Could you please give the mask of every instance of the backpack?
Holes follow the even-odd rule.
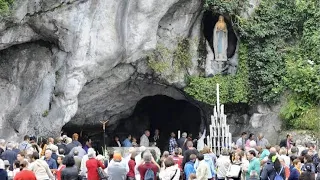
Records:
[[[144,180],[154,180],[155,179],[154,175],[154,171],[153,173],[152,169],[149,168],[149,170],[148,168],[144,176]]]
[[[277,172],[276,171],[276,175],[274,179],[275,180],[284,180],[282,176],[281,177],[281,173],[283,169],[283,167],[281,167],[281,169],[279,173]]]
[[[320,160],[318,154],[314,154],[312,157],[313,163],[315,165],[316,169],[316,173],[319,172],[317,167],[318,167]]]

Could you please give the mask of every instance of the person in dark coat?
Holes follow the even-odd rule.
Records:
[[[287,134],[286,139],[281,140],[280,143],[280,147],[284,147],[288,149],[290,149],[294,146],[294,142],[292,140],[292,135],[291,134]]]
[[[178,147],[180,147],[182,150],[183,152],[183,154],[186,149],[187,135],[187,133],[185,132],[183,132],[181,138],[180,137],[177,141]]]
[[[13,164],[16,159],[17,161],[17,153],[12,150],[13,149],[13,145],[12,143],[8,143],[7,146],[7,150],[4,151],[1,156],[1,159],[6,160],[8,160],[10,164],[10,166],[9,170],[12,171],[13,169]]]
[[[75,165],[75,161],[73,157],[74,156],[68,155],[64,157],[63,163],[66,167],[62,170],[61,175],[61,180],[77,180],[79,179],[78,170],[76,166],[73,165]]]
[[[275,153],[271,153],[268,157],[268,160],[262,171],[261,176],[261,180],[270,180],[275,179],[276,175],[279,174],[284,180],[285,178],[285,168],[282,166]]]
[[[118,136],[115,136],[113,141],[110,143],[110,147],[121,147],[121,143]]]

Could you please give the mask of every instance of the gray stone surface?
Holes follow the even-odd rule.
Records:
[[[148,54],[152,52],[159,43],[170,46],[175,44],[177,37],[192,38],[200,36],[201,12],[201,2],[196,0],[142,0],[138,1],[130,0],[125,1],[113,0],[50,0],[17,0],[16,6],[11,17],[0,22],[0,100],[5,103],[0,104],[0,137],[12,140],[20,138],[26,134],[44,136],[57,135],[63,125],[70,121],[78,124],[94,124],[106,118],[110,118],[111,123],[124,116],[130,114],[138,100],[147,95],[164,94],[179,99],[184,98],[174,87],[184,87],[184,74],[197,74],[197,53],[193,57],[193,67],[173,81],[169,81],[160,78],[159,83],[163,81],[167,84],[160,84],[155,81],[145,59]],[[197,51],[197,44],[190,49]],[[174,85],[170,89],[167,85]]]

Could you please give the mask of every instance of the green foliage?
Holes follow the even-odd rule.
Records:
[[[319,116],[317,113],[317,107],[320,100],[320,23],[319,0],[264,0],[260,1],[259,5],[248,19],[241,18],[241,11],[245,10],[247,5],[247,1],[241,4],[240,0],[205,0],[205,8],[213,11],[213,13],[219,13],[231,17],[233,28],[239,32],[241,39],[247,46],[248,53],[247,55],[249,87],[249,99],[251,103],[264,102],[278,102],[283,92],[289,92],[287,102],[283,107],[281,111],[281,115],[287,127],[307,129],[313,129],[318,126]]]
[[[210,10],[217,13],[224,14],[233,15],[237,15],[241,12],[245,11],[248,5],[248,0],[206,0],[204,4],[204,8],[207,10]]]
[[[49,111],[47,110],[45,110],[42,115],[42,117],[47,117],[49,113]]]
[[[11,5],[13,4],[13,0],[0,0],[0,15],[2,15],[8,13]]]
[[[282,108],[280,113],[281,117],[283,120],[285,128],[290,129],[301,129],[314,130],[318,129],[319,125],[320,118],[318,112],[319,108],[316,104],[311,104],[298,96],[292,95],[292,94],[287,98],[287,102],[283,108]]]
[[[187,86],[184,90],[186,93],[198,100],[212,105],[216,103],[216,85],[218,82],[220,89],[220,103],[231,103],[248,102],[248,81],[247,54],[247,49],[245,45],[240,45],[239,54],[240,57],[238,70],[235,76],[227,75],[226,76],[222,75],[217,75],[211,78],[197,77],[190,77],[189,82]]]
[[[190,51],[190,44],[195,42],[188,39],[186,39],[178,38],[178,40],[177,47],[172,50],[168,48],[163,45],[157,45],[156,49],[153,53],[148,56],[148,63],[151,68],[152,69],[157,73],[166,76],[171,79],[178,75],[178,74],[183,72],[189,68],[192,67],[192,55]]]

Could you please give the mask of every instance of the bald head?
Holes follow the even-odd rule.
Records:
[[[277,153],[277,151],[275,147],[271,147],[269,151],[271,152],[269,153]]]

